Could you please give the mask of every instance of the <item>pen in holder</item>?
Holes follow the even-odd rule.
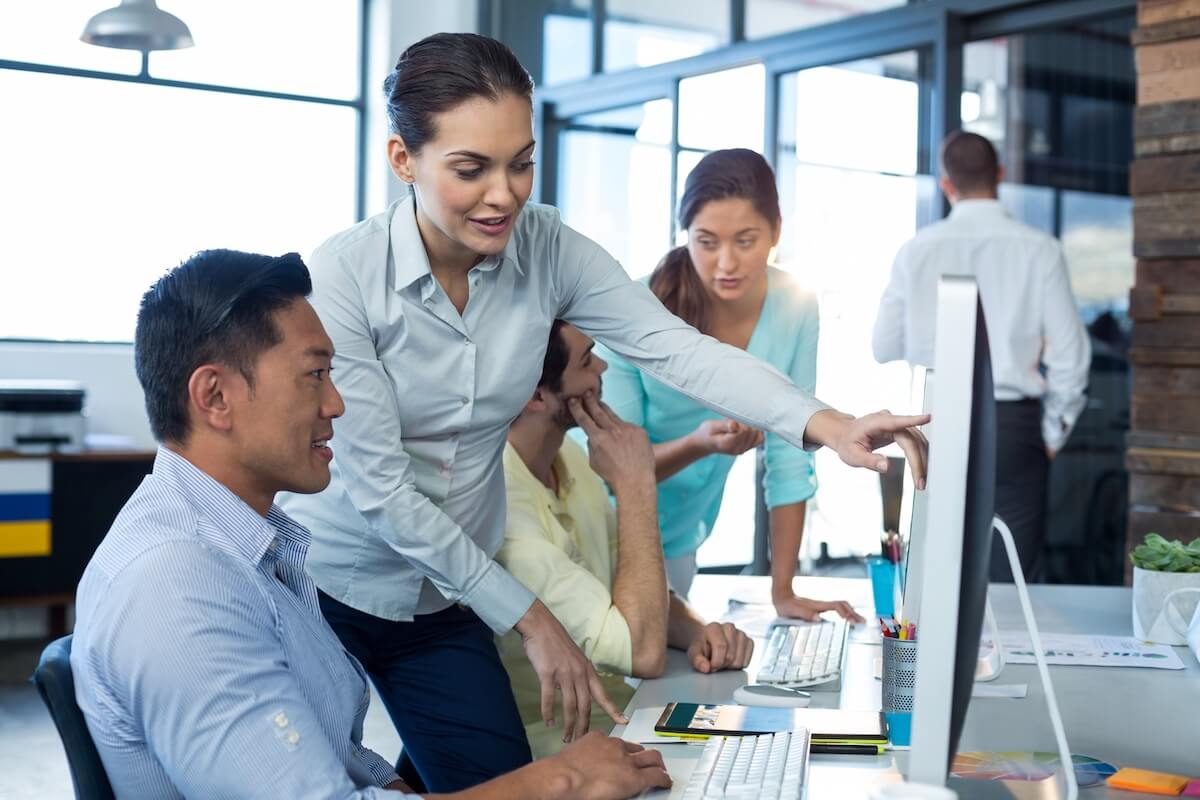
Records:
[[[917,655],[917,640],[900,639],[886,635],[881,638],[882,646],[882,709],[888,721],[891,744],[898,746],[908,746],[911,739],[911,719],[914,699]]]

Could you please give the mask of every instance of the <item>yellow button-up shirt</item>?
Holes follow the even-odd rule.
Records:
[[[612,599],[611,590],[616,567],[618,545],[616,516],[601,479],[590,467],[585,451],[568,437],[553,464],[560,488],[557,494],[540,482],[509,443],[503,454],[508,509],[504,540],[495,559],[542,600],[597,668],[607,693],[619,708],[632,698],[633,690],[622,678],[632,670],[632,642],[628,624]],[[515,630],[498,639],[500,652],[511,679],[517,703],[535,758],[561,750],[563,715],[560,702],[555,712],[556,728],[547,729],[540,713],[540,684]],[[590,729],[607,732],[613,726],[610,717],[594,705]]]

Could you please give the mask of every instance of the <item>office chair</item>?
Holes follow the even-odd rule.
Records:
[[[52,641],[45,649],[32,678],[54,721],[65,749],[77,800],[116,800],[103,765],[86,725],[85,719],[77,704],[70,662],[72,635]]]

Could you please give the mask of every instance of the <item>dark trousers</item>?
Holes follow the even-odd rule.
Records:
[[[1000,401],[996,402],[997,420],[997,480],[994,511],[1007,524],[1013,535],[1026,581],[1036,580],[1040,569],[1045,538],[1044,532],[1049,462],[1041,430],[1041,402],[1035,398],[1018,401]],[[1009,582],[1013,580],[1007,555],[999,536],[995,534],[991,554],[990,581]]]
[[[400,736],[404,750],[397,767],[400,777],[420,792],[449,792],[463,790],[532,762],[532,756],[507,674],[499,658],[492,631],[470,610],[455,605],[438,613],[416,616],[412,622],[394,622],[360,612],[320,592],[319,601],[324,616],[348,651],[360,660],[372,680]]]

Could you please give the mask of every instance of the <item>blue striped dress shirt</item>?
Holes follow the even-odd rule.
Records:
[[[379,788],[397,777],[389,762],[361,745],[362,727],[370,696],[362,666],[346,652],[321,616],[315,586],[303,570],[310,534],[274,505],[264,519],[221,484],[176,453],[160,447],[153,470],[124,507],[86,569],[78,589],[76,626],[71,658],[78,701],[118,798],[139,798],[376,798],[402,796]]]

